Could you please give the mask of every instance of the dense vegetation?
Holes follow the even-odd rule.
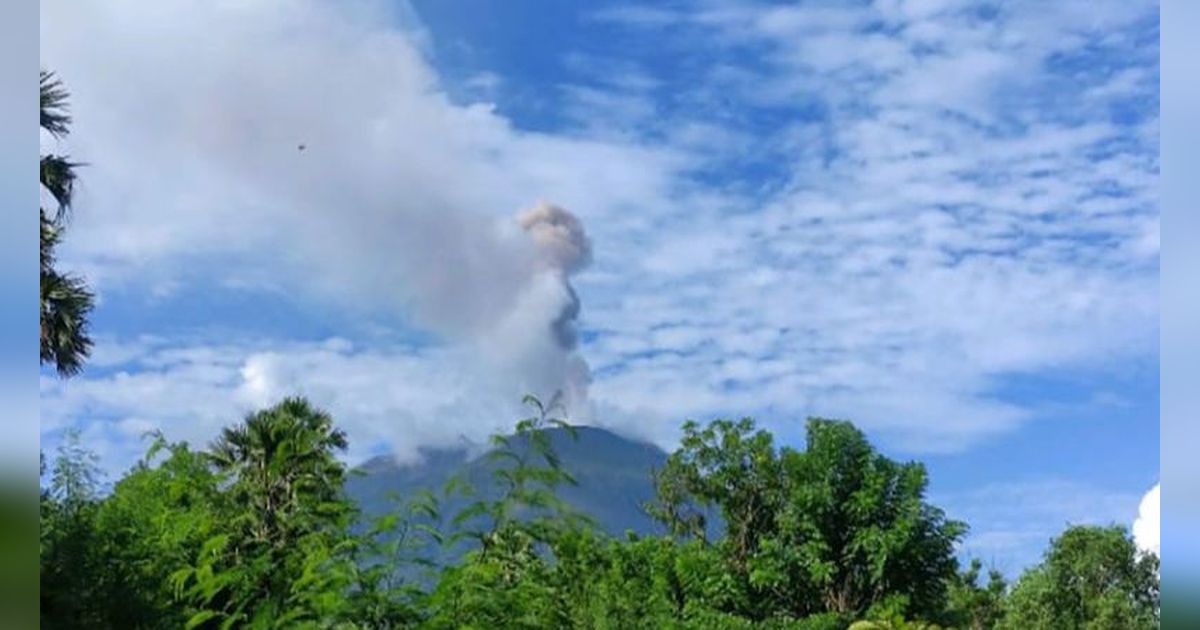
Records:
[[[562,500],[559,490],[574,483],[570,461],[562,461],[548,435],[573,429],[532,398],[533,416],[520,421],[513,436],[495,436],[488,457],[495,492],[484,493],[466,478],[403,499],[395,510],[366,522],[343,490],[349,473],[338,457],[348,443],[329,415],[301,399],[287,399],[228,428],[203,451],[154,436],[144,458],[102,494],[96,459],[71,434],[47,467],[41,507],[41,610],[45,628],[785,628],[802,629],[993,628],[1134,630],[1158,626],[1158,560],[1139,553],[1121,527],[1071,527],[1052,543],[1043,560],[1010,588],[995,571],[983,583],[978,560],[960,571],[953,550],[967,528],[925,500],[926,472],[920,463],[899,463],[882,456],[851,423],[811,419],[804,451],[778,446],[749,420],[685,424],[682,444],[654,474],[656,498],[645,507],[669,534],[609,536]],[[430,549],[458,545],[468,550],[453,563],[439,563]],[[468,497],[453,514],[441,514],[448,496]]]

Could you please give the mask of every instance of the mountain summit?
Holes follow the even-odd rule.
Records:
[[[571,507],[594,518],[599,528],[613,535],[623,535],[627,529],[642,535],[662,531],[640,506],[655,495],[651,473],[665,464],[667,454],[655,445],[627,439],[607,430],[593,427],[577,427],[575,440],[564,429],[548,429],[552,445],[561,458],[565,469],[576,478],[578,486],[561,486],[557,494]],[[472,456],[466,448],[423,450],[421,462],[400,464],[389,456],[375,457],[358,466],[346,485],[347,492],[368,519],[396,509],[397,505],[390,497],[404,501],[423,490],[430,490],[440,497],[444,486],[454,475],[461,474],[483,491],[489,487],[489,465],[482,452]],[[448,518],[466,503],[460,497],[443,502],[443,515]]]

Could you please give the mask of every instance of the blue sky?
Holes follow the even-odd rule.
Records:
[[[852,418],[888,453],[929,463],[935,500],[974,526],[964,550],[1013,573],[1035,559],[1049,537],[1069,522],[1133,522],[1142,496],[1158,479],[1158,6],[1147,2],[830,2],[505,3],[273,0],[255,4],[183,2],[152,8],[133,2],[43,2],[42,61],[72,88],[76,125],[65,148],[85,162],[76,218],[62,260],[91,278],[101,295],[93,326],[99,343],[89,371],[67,383],[42,376],[43,445],[50,448],[73,425],[116,470],[136,458],[146,428],[202,443],[246,410],[300,392],[329,408],[350,431],[355,458],[478,439],[516,417],[520,392],[560,384],[564,367],[585,361],[592,377],[578,417],[670,448],[681,419],[753,414],[784,443],[798,444],[806,415]],[[591,239],[591,265],[549,277],[510,217],[541,200],[559,204],[579,218]],[[546,338],[569,281],[582,305],[578,346],[559,348]]]

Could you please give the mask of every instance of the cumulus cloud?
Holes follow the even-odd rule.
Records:
[[[489,365],[515,400],[526,391],[548,398],[560,391],[583,413],[589,373],[576,348],[576,323],[581,303],[567,279],[590,262],[590,243],[579,218],[560,207],[542,203],[511,217],[516,204],[553,192],[580,198],[569,179],[542,174],[558,154],[576,152],[578,165],[590,164],[606,145],[517,134],[483,105],[455,105],[446,97],[408,31],[386,26],[392,17],[374,3],[336,4],[301,0],[264,3],[167,3],[147,12],[134,3],[46,3],[44,59],[70,83],[76,112],[75,154],[94,163],[80,203],[95,208],[77,222],[70,256],[96,279],[102,290],[131,276],[136,281],[159,270],[187,268],[181,260],[201,261],[207,272],[238,282],[259,273],[264,281],[354,309],[384,311],[476,353],[467,362]],[[635,163],[660,159],[617,147],[610,150]],[[593,210],[603,194],[588,192],[583,208]],[[640,190],[612,187],[614,199]]]
[[[704,417],[710,409],[794,418],[809,413],[849,417],[903,448],[919,451],[955,450],[1020,426],[1041,415],[1036,406],[994,394],[1010,376],[1116,363],[1116,357],[1154,356],[1157,341],[1157,48],[1151,44],[1157,17],[1153,2],[1060,3],[1047,14],[1038,3],[1008,3],[992,12],[959,1],[931,5],[885,2],[819,7],[730,2],[672,14],[673,30],[653,35],[715,49],[708,67],[677,80],[692,87],[691,99],[717,112],[723,128],[759,138],[745,169],[758,173],[768,164],[782,164],[769,191],[700,206],[667,230],[648,228],[628,241],[650,244],[628,275],[644,273],[640,292],[588,299],[590,316],[605,332],[588,351],[597,374],[596,396],[647,409],[662,408]],[[599,18],[643,30],[662,26],[639,12],[604,12]],[[747,110],[781,122],[761,129]],[[682,108],[661,118],[689,117]]]
[[[444,448],[482,444],[488,432],[507,429],[524,412],[503,381],[471,361],[465,348],[418,349],[410,347],[368,348],[337,337],[315,342],[270,342],[249,339],[233,340],[220,345],[178,344],[150,338],[120,342],[103,339],[96,348],[116,360],[85,378],[68,381],[47,377],[42,380],[42,424],[44,448],[51,450],[66,426],[82,427],[87,444],[99,454],[104,465],[114,474],[134,462],[146,445],[138,438],[146,429],[159,428],[170,438],[204,446],[220,430],[245,414],[291,395],[303,395],[331,412],[350,437],[349,461],[354,464],[373,454],[390,453],[402,461],[417,461],[423,448]]]
[[[1144,495],[1139,505],[1137,517],[1132,526],[1132,533],[1138,548],[1147,553],[1160,554],[1160,483],[1156,485]]]
[[[659,81],[678,96],[626,111],[608,100],[566,95],[577,128],[523,131],[488,102],[454,102],[428,60],[428,34],[376,1],[273,0],[259,3],[50,0],[42,4],[42,63],[60,73],[73,92],[72,155],[88,164],[64,261],[90,275],[102,291],[169,286],[179,295],[201,276],[252,291],[280,291],[351,313],[389,314],[388,324],[436,334],[432,348],[321,349],[279,334],[272,344],[205,359],[221,339],[167,342],[196,361],[114,367],[142,349],[97,350],[112,367],[46,390],[49,429],[108,404],[114,415],[182,422],[191,404],[228,420],[208,399],[219,392],[240,391],[238,404],[325,382],[329,363],[363,380],[343,382],[361,401],[327,395],[367,439],[400,438],[438,443],[512,419],[489,404],[527,391],[568,390],[595,420],[671,445],[681,418],[754,413],[785,435],[805,413],[847,417],[912,452],[959,450],[1036,418],[1037,409],[995,393],[1006,376],[1114,364],[1154,354],[1157,341],[1157,50],[1140,25],[1157,15],[1150,2],[1010,3],[991,13],[951,1],[927,10],[892,2],[821,9],[721,2],[694,12],[626,10],[602,16],[630,28],[674,27],[656,35],[695,55],[669,81],[633,64],[589,63],[591,69],[628,68],[635,81],[593,80],[589,89],[653,99]],[[513,217],[537,199],[551,199],[575,217],[547,206]],[[367,366],[392,375],[385,385],[367,378]],[[400,398],[419,413],[392,419]],[[1122,67],[1087,62],[1099,50]]]

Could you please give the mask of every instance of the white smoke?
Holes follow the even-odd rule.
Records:
[[[480,322],[482,326],[472,333],[477,345],[491,363],[493,372],[516,375],[518,388],[547,400],[557,397],[574,420],[587,420],[587,392],[591,372],[578,350],[577,324],[582,305],[569,280],[571,275],[583,269],[591,261],[591,244],[578,218],[559,206],[541,203],[516,215],[516,222],[527,236],[528,250],[532,256],[522,270],[521,283],[511,291],[512,300]]]
[[[539,259],[545,267],[566,274],[576,272],[591,262],[591,244],[578,218],[560,207],[543,202],[518,214],[517,221],[533,239],[537,245]]]
[[[563,208],[543,202],[518,214],[518,222],[535,243],[540,284],[552,285],[551,294],[558,299],[558,312],[554,314],[549,329],[561,358],[553,367],[562,386],[553,392],[561,395],[569,413],[579,419],[586,419],[587,388],[590,381],[590,369],[578,351],[577,321],[581,310],[581,303],[568,278],[591,263],[591,243],[579,219]]]
[[[355,253],[344,257],[345,269],[325,261],[314,273],[339,284],[334,293],[356,285],[339,283],[345,278],[369,268],[380,281],[380,288],[393,294],[384,303],[397,308],[397,315],[409,317],[421,328],[437,333],[444,341],[459,347],[477,378],[478,397],[518,401],[523,394],[532,393],[547,402],[557,396],[572,420],[587,420],[587,392],[591,372],[578,351],[577,326],[582,304],[569,279],[591,261],[591,245],[579,219],[561,207],[542,202],[506,220],[494,221],[487,214],[460,210],[430,213],[407,211],[394,213],[384,231],[378,233],[373,220],[360,224],[346,223],[347,215],[333,215],[337,224],[327,225],[328,234],[340,234],[339,251]],[[363,294],[365,300],[379,298]],[[335,246],[326,240],[323,247]]]
[[[1151,490],[1146,493],[1140,503],[1138,516],[1133,524],[1132,532],[1135,541],[1139,549],[1147,553],[1152,553],[1156,556],[1160,554],[1160,484],[1156,484]]]
[[[485,105],[452,104],[409,34],[389,28],[386,2],[340,3],[298,0],[251,3],[171,2],[147,12],[140,3],[100,0],[43,2],[43,61],[70,85],[76,124],[72,131],[73,154],[96,164],[89,172],[86,203],[93,211],[81,217],[73,255],[82,260],[116,260],[139,270],[190,257],[203,262],[203,275],[236,285],[295,292],[361,310],[365,321],[382,314],[437,335],[463,363],[454,372],[473,384],[462,397],[518,402],[525,392],[547,399],[560,392],[571,416],[584,416],[590,370],[579,355],[576,329],[581,305],[569,279],[589,263],[592,248],[578,217],[545,202],[511,217],[512,210],[545,194],[580,199],[586,196],[547,184],[547,156],[571,155],[590,164],[592,146],[519,134]]]

